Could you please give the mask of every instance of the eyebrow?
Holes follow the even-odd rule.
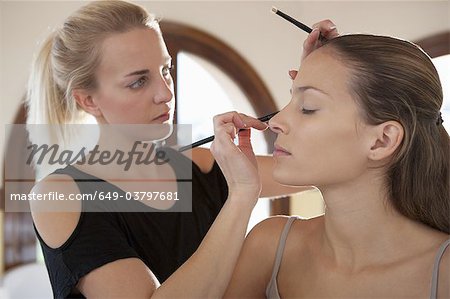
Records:
[[[297,90],[301,92],[304,92],[308,90],[313,90],[323,94],[327,96],[328,97],[332,98],[333,97],[326,92],[318,88],[311,86],[301,86],[299,87],[295,87],[295,90]],[[293,92],[292,87],[290,90],[290,93],[292,96]]]
[[[135,75],[139,75],[148,74],[149,72],[149,70],[147,69],[143,69],[145,70],[141,70],[135,71],[126,75],[125,77],[133,76]]]
[[[145,69],[141,70],[135,71],[124,76],[127,77],[137,75],[142,75],[150,73],[148,69]],[[168,56],[166,57],[165,58],[166,64],[167,64],[171,63],[172,57]]]
[[[329,96],[329,94],[322,90],[312,86],[303,86],[299,87],[296,87],[297,90],[301,92],[304,92],[308,90],[314,90],[326,95]]]

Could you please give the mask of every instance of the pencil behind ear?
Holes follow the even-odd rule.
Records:
[[[403,127],[399,122],[395,121],[388,121],[374,127],[374,136],[373,143],[370,149],[369,157],[371,160],[378,161],[383,160],[391,156],[398,149],[402,142],[404,135],[404,131]]]

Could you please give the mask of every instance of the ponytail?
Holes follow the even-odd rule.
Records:
[[[95,72],[101,60],[101,46],[104,40],[108,35],[126,32],[135,28],[152,28],[159,30],[157,20],[140,6],[124,1],[113,1],[95,1],[85,5],[66,19],[63,26],[51,34],[43,44],[33,63],[29,79],[26,102],[27,110],[27,128],[31,142],[35,144],[57,144],[61,147],[67,148],[78,139],[76,130],[66,125],[87,123],[86,118],[88,114],[79,107],[72,94],[74,89],[92,90],[96,88]],[[46,124],[45,128],[37,128],[36,124]]]
[[[35,58],[33,62],[28,84],[28,90],[26,102],[28,115],[27,116],[27,124],[49,124],[62,123],[62,117],[63,113],[58,113],[63,109],[62,100],[64,98],[64,94],[56,84],[53,77],[53,70],[52,66],[51,55],[55,33],[52,33],[44,42],[38,54]]]

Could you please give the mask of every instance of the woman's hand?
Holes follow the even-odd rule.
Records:
[[[243,194],[248,195],[253,198],[257,198],[261,190],[261,183],[255,155],[253,151],[250,139],[251,133],[251,127],[260,130],[265,130],[268,126],[255,118],[234,112],[228,112],[214,117],[214,130],[215,138],[210,148],[211,152],[222,170],[228,184],[230,194]],[[238,135],[239,145],[236,146],[234,142],[236,135]]]
[[[307,38],[303,44],[303,49],[302,53],[301,62],[311,53],[315,50],[319,48],[323,45],[323,39],[328,40],[339,36],[336,26],[332,21],[328,20],[323,20],[313,25],[313,31],[309,34]],[[290,70],[289,75],[292,80],[294,80],[298,72],[297,70]],[[322,40],[318,38],[321,36]]]
[[[313,30],[304,42],[303,45],[302,61],[312,52],[323,45],[323,40],[319,39],[319,36],[326,40],[328,40],[339,36],[336,26],[332,21],[328,20],[323,20],[313,25]]]

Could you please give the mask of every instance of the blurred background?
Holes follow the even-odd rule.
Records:
[[[335,23],[340,33],[368,33],[394,36],[418,43],[433,59],[440,74],[446,100],[442,109],[445,127],[450,131],[450,4],[448,0],[428,1],[143,1],[137,2],[162,19],[161,28],[175,65],[173,76],[176,83],[176,122],[182,124],[192,124],[192,137],[193,141],[212,135],[212,116],[232,109],[254,116],[262,116],[282,108],[290,99],[289,91],[291,82],[286,71],[299,68],[302,44],[307,34],[270,12],[272,5],[310,26],[319,20],[330,19]],[[0,1],[0,97],[2,106],[0,117],[2,125],[26,122],[22,103],[32,59],[40,44],[53,29],[60,25],[67,16],[86,2],[80,1]],[[0,276],[3,281],[0,291],[0,298],[49,297],[48,281],[29,213],[11,213],[2,209],[0,213]],[[324,206],[319,192],[312,189],[289,197],[278,199],[261,199],[252,216],[250,227],[270,215],[285,214],[295,214],[307,218],[323,214]],[[13,139],[3,128],[0,132],[0,168],[4,167],[4,153],[25,144]],[[266,133],[254,135],[255,148],[258,154],[271,154],[274,136]],[[0,171],[1,192],[0,197],[4,197],[5,177]],[[43,286],[41,296],[36,290],[34,284]],[[28,295],[23,287],[31,284]]]

